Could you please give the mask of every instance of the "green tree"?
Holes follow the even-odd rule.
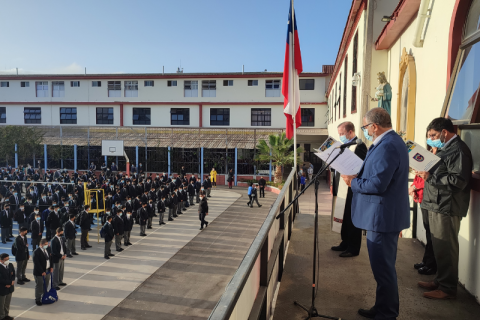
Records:
[[[258,153],[256,159],[262,162],[268,162],[271,160],[273,165],[275,165],[274,183],[282,183],[282,166],[294,164],[294,152],[292,148],[293,144],[293,140],[287,139],[284,132],[277,135],[269,135],[268,143],[264,140],[260,139],[257,147]],[[303,148],[297,148],[297,164],[299,160],[299,155],[303,152]]]
[[[43,140],[44,132],[42,129],[34,127],[18,126],[0,126],[0,159],[4,159],[6,162],[13,161],[15,152],[15,144],[17,144],[17,151],[19,160],[19,164],[32,157],[35,152],[38,156],[41,152],[41,145]]]

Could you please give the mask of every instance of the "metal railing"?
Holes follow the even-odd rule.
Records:
[[[209,320],[248,320],[259,319],[264,320],[269,319],[272,313],[272,304],[276,288],[282,277],[286,254],[286,248],[291,236],[293,223],[298,210],[298,205],[293,206],[279,219],[275,219],[276,215],[292,200],[295,194],[295,185],[297,181],[297,174],[292,170],[275,202],[271,207],[269,213],[236,272],[227,286],[224,293],[210,315]]]

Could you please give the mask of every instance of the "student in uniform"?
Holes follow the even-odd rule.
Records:
[[[192,206],[194,205],[193,199],[195,195],[195,189],[194,182],[195,181],[191,180],[189,185],[188,186],[187,190],[188,190],[189,201],[189,205]]]
[[[263,198],[265,197],[265,193],[264,190],[265,192],[266,181],[263,176],[260,179],[258,184],[259,184],[259,196],[261,199],[263,194]]]
[[[26,276],[25,273],[28,261],[30,257],[29,253],[28,244],[28,240],[26,235],[29,230],[25,227],[20,227],[20,234],[16,237],[15,241],[16,253],[15,258],[17,265],[17,269],[16,273],[17,277],[17,284],[22,285],[30,281]]]
[[[201,199],[198,210],[199,218],[200,222],[201,220],[201,225],[200,230],[203,230],[204,226],[207,227],[209,223],[205,220],[206,215],[208,215],[208,207],[207,198],[205,192],[201,192],[200,195],[200,199]]]
[[[175,213],[176,207],[175,201],[176,202],[175,194],[176,193],[172,192],[168,201],[169,203],[169,208],[168,221],[173,221],[175,220],[173,218]]]
[[[132,243],[130,241],[130,237],[131,231],[133,227],[134,222],[133,219],[131,209],[127,209],[126,214],[123,218],[124,234],[123,232],[124,244],[126,246],[132,245]]]
[[[151,199],[150,198],[148,204],[146,207],[148,217],[147,222],[147,229],[153,229],[152,224],[154,213],[153,214],[154,210],[153,200]]]
[[[84,250],[91,247],[88,243],[87,240],[88,234],[90,227],[90,217],[88,213],[89,209],[90,211],[90,207],[89,205],[85,205],[84,211],[80,214],[79,220],[79,224],[81,229],[81,249]]]
[[[142,208],[139,209],[139,213],[138,213],[140,225],[140,236],[146,236],[146,232],[145,234],[148,217],[147,206],[149,204],[145,203],[142,203]]]
[[[168,205],[166,202],[165,197],[166,196],[162,193],[160,196],[161,199],[158,201],[157,205],[157,209],[159,217],[159,225],[163,225],[165,224],[164,219],[164,214]]]
[[[258,184],[254,184],[253,187],[253,189],[251,191],[251,197],[250,206],[252,209],[253,205],[254,200],[257,204],[259,208],[260,207],[263,205],[259,204],[257,196],[257,190]]]
[[[0,319],[14,319],[8,315],[9,313],[11,298],[14,291],[15,275],[15,269],[10,262],[8,254],[2,253],[0,256],[0,264],[1,262],[0,271],[0,278],[2,282],[0,286]]]
[[[3,209],[0,213],[0,220],[1,234],[2,242],[4,245],[5,243],[13,241],[9,239],[9,228],[11,223],[11,219],[9,217],[9,205],[7,202],[4,206],[4,211]]]
[[[43,234],[44,226],[43,221],[41,221],[40,213],[37,210],[33,213],[35,214],[34,218],[30,224],[31,236],[32,251],[34,251],[39,244]]]
[[[109,260],[111,256],[115,255],[111,253],[111,249],[112,241],[114,238],[114,230],[111,224],[112,222],[112,217],[111,215],[107,217],[107,220],[105,224],[102,228],[104,228],[105,232],[105,241],[104,258]]]
[[[121,216],[122,211],[118,211],[116,216],[114,217],[112,221],[115,237],[115,241],[116,251],[120,252],[124,250],[121,246],[121,240],[124,234],[124,222]]]
[[[60,290],[60,286],[64,286],[67,284],[63,282],[64,269],[64,265],[66,256],[67,249],[65,243],[63,239],[63,234],[64,232],[62,227],[58,227],[56,231],[56,236],[52,239],[51,244],[51,250],[53,266],[53,286],[56,290]]]
[[[75,221],[76,215],[74,211],[72,209],[72,211],[69,215],[69,219],[64,225],[64,233],[66,240],[66,242],[68,253],[67,257],[72,258],[73,258],[73,255],[77,255],[75,241],[77,232],[76,229]]]
[[[49,254],[47,251],[48,243],[47,239],[40,239],[39,246],[33,253],[33,261],[34,265],[33,269],[33,273],[35,280],[35,301],[38,306],[42,305],[41,299],[44,292],[44,284],[43,280],[45,276],[45,283],[50,283],[50,277],[53,272],[53,265]],[[49,272],[47,275],[47,271]]]

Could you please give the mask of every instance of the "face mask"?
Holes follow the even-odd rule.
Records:
[[[25,208],[21,207],[20,210],[23,211],[24,209]]]
[[[68,207],[69,207],[69,204],[66,204],[63,206]]]
[[[131,214],[127,214],[127,217],[130,218],[131,216]]]
[[[14,192],[14,195],[17,195],[17,192]]]
[[[363,133],[366,139],[370,141],[373,141],[373,137],[369,135],[368,131],[365,127],[363,130]]]
[[[431,138],[427,139],[427,144],[432,147],[439,148],[443,148],[445,146],[445,142],[442,142],[441,140],[441,136],[440,134],[440,139],[433,140],[429,139]]]
[[[7,266],[8,266],[9,262],[9,260],[7,260],[2,263]]]
[[[348,142],[349,140],[345,135],[341,135],[340,137],[340,141],[344,144]]]
[[[40,212],[37,210],[33,212],[38,213]]]
[[[121,205],[118,205],[117,208],[121,209]]]
[[[38,217],[36,219],[37,221],[41,221],[39,220],[42,218]]]

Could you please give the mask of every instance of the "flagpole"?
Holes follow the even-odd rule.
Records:
[[[292,27],[292,54],[291,56],[293,69],[291,70],[293,79],[292,84],[292,98],[293,110],[294,114],[292,115],[293,119],[293,127],[294,147],[294,169],[296,173],[297,171],[297,154],[296,131],[296,113],[295,90],[295,78],[296,80],[295,74],[296,70],[295,63],[295,21],[294,4],[294,0],[291,0],[292,12],[292,24],[291,29]]]

